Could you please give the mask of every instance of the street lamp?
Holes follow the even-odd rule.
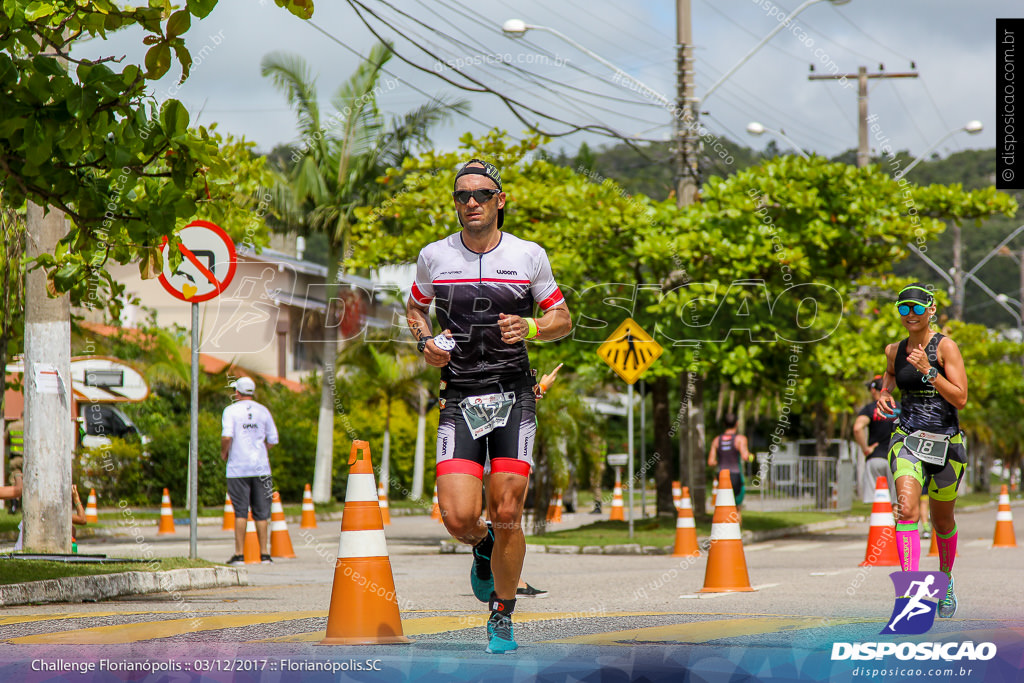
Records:
[[[721,85],[773,37],[779,32],[790,25],[791,20],[809,6],[826,0],[806,0],[783,20],[743,57],[708,89],[703,96],[702,101],[706,101],[709,96]],[[835,6],[846,5],[851,0],[827,0]]]
[[[546,31],[558,37],[612,70],[621,77],[626,77],[648,92],[662,104],[669,105],[669,100],[656,91],[589,49],[556,29],[545,26],[527,24],[523,21],[518,19],[509,19],[502,24],[502,32],[514,38],[522,38],[528,30]]]
[[[784,140],[806,160],[811,159],[804,150],[791,139],[781,130],[776,130],[768,128],[757,122],[751,122],[746,126],[746,131],[753,136],[759,136],[767,132]]]
[[[951,130],[933,144],[927,149],[904,169],[895,175],[898,180],[903,177],[912,169],[927,157],[929,153],[950,137],[959,132],[965,132],[971,135],[975,135],[983,131],[983,122],[976,120],[972,120],[962,127]]]

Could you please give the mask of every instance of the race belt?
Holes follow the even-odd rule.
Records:
[[[458,404],[474,440],[489,433],[495,429],[506,426],[512,408],[515,402],[516,394],[513,390],[509,392],[497,393],[466,397]]]
[[[921,430],[917,430],[907,435],[904,439],[904,446],[920,461],[939,466],[945,466],[951,437],[952,436],[932,433]]]

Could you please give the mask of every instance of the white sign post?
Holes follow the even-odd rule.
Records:
[[[222,228],[208,221],[196,220],[180,231],[178,248],[183,258],[176,268],[171,268],[166,239],[161,249],[163,257],[163,271],[159,278],[162,285],[172,296],[191,303],[191,389],[190,412],[190,446],[187,490],[188,494],[187,506],[190,512],[190,559],[197,559],[198,475],[198,383],[199,361],[199,303],[213,299],[225,290],[233,278],[237,264],[234,243]]]

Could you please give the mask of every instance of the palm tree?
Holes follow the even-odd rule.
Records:
[[[370,401],[381,404],[384,408],[385,422],[379,480],[386,490],[390,488],[390,446],[391,438],[390,427],[393,401],[404,400],[420,402],[424,390],[423,383],[433,370],[421,362],[420,357],[409,352],[409,345],[370,342],[351,346],[342,354],[341,363],[351,368],[354,378]]]
[[[389,128],[377,105],[378,83],[383,65],[392,54],[388,45],[378,44],[330,100],[335,114],[323,119],[316,90],[316,82],[306,62],[300,56],[272,52],[262,60],[262,74],[271,78],[295,110],[301,142],[292,157],[291,168],[277,170],[273,198],[288,228],[305,234],[322,233],[328,244],[328,266],[325,291],[327,309],[322,377],[334,378],[337,354],[337,323],[341,317],[337,310],[338,276],[349,240],[350,227],[357,207],[378,204],[387,193],[377,180],[390,167],[399,167],[415,146],[428,145],[427,131],[455,111],[465,111],[469,105],[463,101],[448,103],[438,98],[399,118]],[[334,381],[323,381],[322,386],[312,496],[317,503],[330,500],[333,451],[333,429],[335,409]]]

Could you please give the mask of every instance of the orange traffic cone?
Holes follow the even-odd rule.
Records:
[[[1009,497],[1007,485],[1003,485],[999,497],[999,503],[997,513],[993,544],[992,548],[1008,548],[1017,546],[1012,520],[1012,514],[1009,503]]]
[[[374,476],[368,442],[353,441],[349,463],[350,468],[326,634],[320,645],[334,644],[345,645],[403,643],[412,642],[403,633],[378,499],[375,493]]]
[[[383,524],[388,525],[391,523],[389,510],[389,506],[387,492],[382,481],[377,486],[378,502],[381,513]]]
[[[158,530],[158,535],[175,533],[175,528],[172,509],[168,489],[164,487],[161,502],[161,513]]]
[[[625,521],[621,481],[620,470],[617,466],[616,471],[616,479],[613,491],[613,498],[610,513],[609,520]]]
[[[562,494],[560,490],[556,492],[554,523],[562,523],[563,503]]]
[[[303,496],[300,529],[310,529],[317,528],[317,524],[315,514],[315,510],[312,498],[310,485],[306,483]]]
[[[674,507],[678,509],[680,507],[682,494],[681,493],[681,485],[679,481],[672,481],[672,492]]]
[[[717,505],[718,480],[716,478],[713,482],[711,500],[711,510],[713,514],[715,510]],[[730,489],[731,487],[731,478],[730,480]]]
[[[270,556],[276,558],[296,558],[288,530],[284,512],[279,493],[275,490],[272,495],[271,518],[269,526],[270,534]]]
[[[684,556],[700,556],[700,551],[698,545],[691,500],[688,487],[683,487],[680,494],[680,499],[677,509],[676,534],[673,556],[677,557]],[[679,483],[674,481],[674,485]]]
[[[876,481],[876,488],[870,521],[870,527],[865,559],[859,566],[900,566],[895,539],[895,524],[886,476],[879,476]]]
[[[723,470],[720,474],[720,481],[717,504],[712,522],[711,541],[706,568],[704,587],[699,592],[706,593],[729,592],[748,592],[753,590],[750,584],[742,543],[738,512],[735,506],[729,471]]]
[[[937,545],[937,532],[932,528],[930,549],[926,557],[938,557],[939,555]],[[955,556],[960,557],[960,553],[958,552]]]
[[[439,506],[437,490],[437,486],[435,482],[432,500],[432,509],[430,514],[430,518],[440,522],[442,521],[442,517]]]
[[[91,487],[85,509],[85,518],[88,523],[98,523],[97,499],[95,489]]]
[[[228,493],[226,493],[223,516],[222,530],[226,531],[229,530],[234,530],[235,524],[235,516],[233,504]]]
[[[261,549],[256,528],[251,511],[248,514],[243,550],[244,564],[254,564],[261,563]]]

